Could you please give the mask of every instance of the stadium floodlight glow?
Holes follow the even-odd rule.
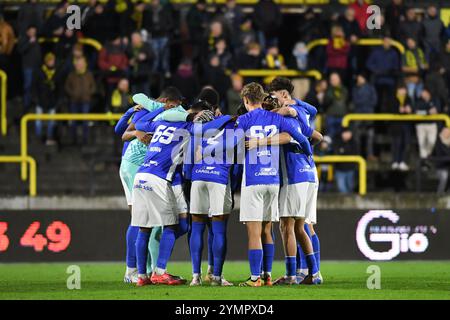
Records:
[[[424,233],[417,232],[412,234],[409,237],[409,227],[403,228],[395,228],[390,232],[384,232],[370,233],[369,238],[370,242],[391,242],[391,248],[386,251],[376,251],[371,248],[367,240],[366,233],[369,224],[375,219],[383,218],[388,220],[395,224],[400,220],[400,216],[391,210],[370,210],[359,220],[356,231],[356,241],[359,249],[364,256],[371,260],[391,260],[396,257],[402,252],[423,253],[428,247],[429,243],[428,239]]]

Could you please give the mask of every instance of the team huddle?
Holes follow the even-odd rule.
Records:
[[[277,77],[269,85],[266,92],[260,84],[248,83],[241,91],[242,104],[239,109],[239,116],[221,115],[217,93],[211,88],[205,87],[187,111],[182,105],[182,96],[175,87],[165,88],[156,101],[142,94],[133,95],[135,106],[129,109],[118,122],[115,129],[124,142],[120,172],[120,176],[131,213],[131,223],[127,231],[127,266],[124,281],[139,286],[154,284],[179,285],[187,281],[166,271],[176,241],[186,233],[192,265],[191,286],[199,286],[206,282],[216,286],[233,286],[222,276],[227,248],[227,222],[234,206],[234,192],[241,185],[239,220],[246,225],[248,237],[248,257],[250,268],[250,277],[238,286],[261,286],[323,283],[320,271],[320,244],[312,226],[317,223],[316,210],[318,187],[317,171],[312,156],[312,146],[322,140],[323,136],[312,127],[317,111],[313,106],[291,97],[294,88],[289,79]],[[272,282],[272,267],[274,256],[274,236],[273,223],[279,221],[285,256],[286,274]],[[204,234],[208,228],[208,272],[202,278],[201,265]]]

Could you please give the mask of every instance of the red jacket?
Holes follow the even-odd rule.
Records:
[[[123,51],[119,50],[109,50],[106,46],[100,50],[98,60],[98,65],[101,71],[105,71],[106,75],[107,82],[111,83],[118,82],[120,78],[122,73],[127,70],[128,66],[128,59],[126,55]]]
[[[367,28],[367,23],[366,25],[367,19],[371,15],[367,13],[368,4],[364,2],[362,5],[359,5],[358,2],[354,2],[349,6],[354,9],[356,21],[358,22],[361,32],[365,32]]]
[[[350,51],[350,43],[343,39],[330,38],[328,44],[326,48],[327,56],[327,67],[330,68],[346,69],[348,65],[348,55]],[[342,41],[342,45],[336,44]]]

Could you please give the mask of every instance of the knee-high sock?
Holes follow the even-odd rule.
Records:
[[[306,255],[306,260],[308,268],[308,271],[309,275],[313,275],[317,273],[319,271],[317,265],[315,258],[314,253],[313,253]]]
[[[157,261],[157,268],[164,270],[166,270],[167,264],[172,252],[175,243],[176,237],[176,233],[174,229],[169,227],[164,227],[163,230],[161,237],[160,244],[159,253]]]
[[[132,268],[136,268],[136,241],[139,230],[139,227],[136,227],[129,225],[127,230],[126,237],[126,243],[127,247],[126,252],[126,263],[127,267]]]
[[[297,274],[302,273],[306,274],[308,269],[306,261],[305,254],[304,254],[300,244],[298,242],[297,244]]]
[[[214,235],[211,224],[209,224],[208,227],[208,239],[207,237],[208,245],[208,265],[209,267],[213,267],[214,265],[214,253],[213,249]]]
[[[213,238],[213,255],[214,259],[213,270],[213,276],[221,276],[226,254],[227,246],[226,229],[227,231],[227,221],[212,221],[212,230],[214,235]]]
[[[263,271],[267,273],[271,273],[274,256],[274,245],[273,243],[271,244],[263,244]]]
[[[203,246],[203,234],[207,223],[193,221],[191,226],[190,247],[191,254],[192,270],[193,274],[201,274],[201,261]]]
[[[295,276],[296,274],[296,257],[292,256],[286,256],[285,258],[286,272],[286,276],[290,277],[291,276]]]
[[[147,273],[147,269],[146,262],[147,264],[148,246],[149,239],[150,237],[150,233],[139,231],[137,237],[136,243],[137,265],[139,275],[144,275]]]
[[[260,276],[261,266],[263,258],[263,250],[261,249],[252,249],[248,250],[248,257],[249,261],[252,280]]]
[[[314,252],[314,254],[316,261],[318,269],[320,270],[320,242],[318,237],[317,234],[314,234],[311,238],[313,248]]]
[[[162,232],[162,227],[154,227],[152,230],[150,237],[148,248],[149,252],[147,263],[147,273],[151,273],[154,269],[156,266],[157,258],[158,260],[159,250],[160,240]]]
[[[176,236],[177,239],[187,233],[188,233],[189,229],[189,225],[188,218],[186,217],[184,218],[179,218],[179,223],[177,231]]]

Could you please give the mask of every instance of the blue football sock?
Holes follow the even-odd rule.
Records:
[[[306,256],[306,260],[308,267],[308,271],[309,275],[313,275],[317,273],[318,271],[318,269],[314,254],[312,253],[307,255]]]
[[[213,249],[214,235],[211,225],[208,225],[208,240],[207,238],[208,244],[208,265],[210,266],[214,266],[214,253]]]
[[[157,267],[165,270],[167,266],[168,260],[169,260],[175,243],[176,237],[176,231],[172,228],[168,227],[164,227],[163,230],[160,241],[160,246],[159,253],[157,261]]]
[[[296,274],[296,257],[291,256],[287,256],[286,258],[285,256],[286,274],[286,276],[295,276]]]
[[[254,277],[259,277],[260,275],[261,267],[263,256],[263,250],[261,249],[252,249],[248,250],[248,256],[250,267],[251,275]]]
[[[320,270],[320,242],[318,237],[317,234],[314,234],[311,238],[314,254],[316,261],[318,269]]]
[[[306,261],[305,254],[304,254],[300,244],[298,242],[297,244],[297,269],[300,270],[304,269],[303,270],[308,268],[307,265]]]
[[[176,236],[177,239],[187,233],[188,233],[189,229],[189,227],[188,218],[186,217],[184,218],[179,218],[179,223],[177,231]]]
[[[150,233],[139,231],[137,237],[136,244],[137,266],[139,275],[140,274],[146,274],[147,270],[147,262],[148,248],[148,244],[150,236]]]
[[[192,272],[195,274],[201,274],[201,262],[203,246],[203,234],[207,223],[193,221],[191,226],[190,247],[192,267]]]
[[[274,252],[275,248],[273,243],[271,244],[263,244],[263,271],[267,273],[271,273],[272,271],[272,267],[274,256]]]
[[[136,268],[136,241],[139,230],[139,227],[136,227],[129,225],[127,230],[126,237],[126,243],[127,247],[126,254],[126,263],[127,267],[132,268]]]
[[[311,239],[311,235],[309,227],[307,224],[304,224],[304,229],[309,238]]]
[[[226,231],[227,227],[227,221],[212,221],[212,230],[214,235],[213,240],[213,255],[214,259],[213,268],[213,276],[221,276],[226,253],[227,245]]]

